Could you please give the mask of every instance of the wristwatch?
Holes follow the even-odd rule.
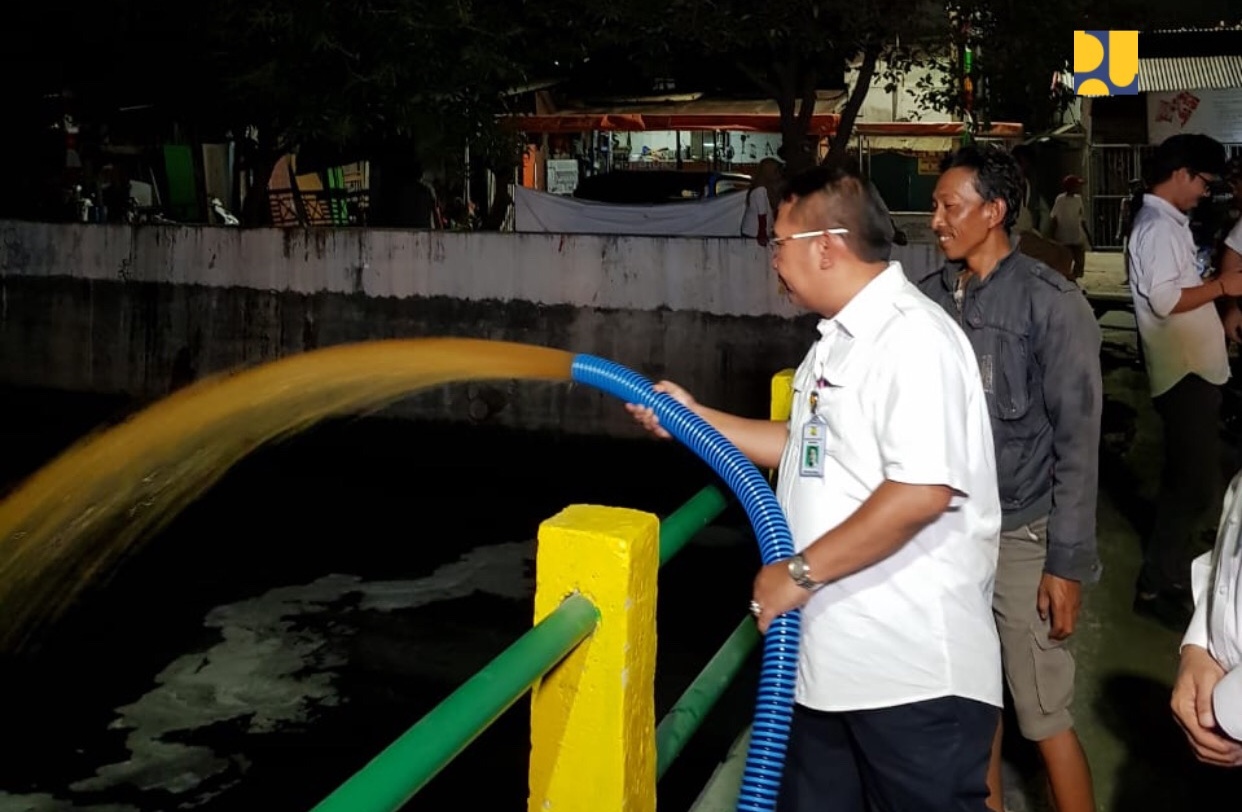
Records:
[[[799,553],[788,559],[787,565],[792,580],[800,587],[813,592],[824,586],[826,582],[816,582],[810,576],[810,568],[803,555]]]

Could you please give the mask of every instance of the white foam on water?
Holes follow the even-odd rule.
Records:
[[[100,793],[126,784],[144,792],[159,791],[180,795],[177,808],[197,807],[239,782],[250,764],[239,754],[218,754],[210,748],[168,740],[172,734],[184,734],[214,724],[231,723],[250,733],[266,733],[311,721],[315,710],[339,704],[334,680],[345,659],[333,651],[318,624],[302,622],[305,617],[335,612],[344,617],[359,611],[393,612],[466,597],[478,591],[508,599],[529,598],[534,587],[528,562],[534,555],[533,541],[478,547],[420,580],[364,582],[355,576],[333,574],[304,585],[275,588],[260,596],[215,608],[206,616],[205,626],[219,630],[221,640],[207,650],[179,656],[155,677],[156,687],[131,704],[119,708],[110,729],[125,730],[129,758],[99,767],[93,775],[69,784],[73,793]],[[139,812],[131,806],[77,806],[48,794],[12,795],[0,792],[0,812]],[[352,634],[348,624],[333,624],[333,634]],[[198,789],[211,778],[211,786]]]
[[[142,812],[135,807],[127,805],[100,805],[80,806],[74,805],[70,802],[48,794],[12,795],[0,790],[0,812]]]

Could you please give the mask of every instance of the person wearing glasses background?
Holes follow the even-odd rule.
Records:
[[[1231,377],[1226,344],[1226,321],[1235,332],[1241,316],[1231,301],[1242,294],[1242,268],[1213,275],[1195,243],[1188,214],[1206,197],[1225,169],[1226,151],[1221,143],[1203,134],[1179,134],[1162,141],[1147,164],[1148,188],[1134,217],[1127,248],[1130,270],[1130,285],[1153,403],[1163,422],[1164,460],[1153,525],[1145,541],[1142,567],[1136,585],[1134,610],[1178,632],[1186,628],[1194,608],[1189,587],[1192,543],[1209,508],[1221,499],[1223,476],[1220,433],[1221,386]],[[1224,321],[1217,304],[1226,305]]]
[[[670,381],[656,385],[715,426],[760,468],[778,468],[777,498],[789,522],[795,555],[762,568],[753,585],[751,610],[763,632],[779,614],[803,608],[794,712],[778,806],[781,812],[892,810],[986,811],[988,759],[1002,699],[999,643],[990,608],[1001,519],[991,431],[976,358],[964,334],[944,311],[916,289],[892,255],[893,223],[881,196],[851,163],[811,169],[790,179],[777,212],[771,265],[794,304],[820,315],[819,335],[795,373],[793,408],[788,422],[744,418],[704,406]],[[657,436],[668,437],[649,408],[629,404],[634,419]]]
[[[1099,577],[1096,537],[1099,438],[1102,407],[1101,334],[1089,303],[1068,277],[1022,252],[1016,226],[1023,193],[1023,175],[1014,156],[995,147],[965,147],[946,158],[933,195],[932,229],[947,261],[917,284],[963,327],[977,355],[991,418],[1003,517],[993,608],[1001,642],[1004,671],[1020,733],[1037,746],[1048,773],[1049,785],[1057,812],[1095,812],[1094,794],[1088,762],[1074,729],[1070,708],[1074,693],[1075,663],[1065,644],[1076,628],[1083,586]],[[1001,727],[997,728],[989,777],[992,809],[1002,810]]]

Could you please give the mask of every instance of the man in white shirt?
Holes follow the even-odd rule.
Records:
[[[783,171],[780,162],[773,158],[764,158],[758,165],[751,187],[746,193],[745,207],[741,229],[742,236],[753,238],[761,245],[767,245],[773,233],[775,218],[775,211],[779,202],[779,189]]]
[[[1242,766],[1242,599],[1242,473],[1238,473],[1228,489],[1214,550],[1199,557],[1192,564],[1192,582],[1195,599],[1195,611],[1181,645],[1181,661],[1170,704],[1175,718],[1182,727],[1197,758],[1208,764],[1231,767]]]
[[[1081,194],[1083,178],[1073,175],[1064,177],[1062,184],[1063,192],[1056,198],[1051,211],[1051,229],[1053,239],[1070,249],[1073,259],[1073,268],[1069,279],[1076,280],[1082,277],[1085,270],[1085,257],[1087,242],[1083,201]]]
[[[987,766],[1002,699],[999,644],[991,607],[1001,516],[991,427],[977,362],[969,341],[945,311],[912,286],[898,263],[890,261],[893,227],[877,191],[851,167],[819,167],[791,179],[777,217],[772,266],[794,302],[822,316],[818,337],[794,378],[794,407],[788,424],[739,417],[698,404],[687,392],[666,381],[657,385],[715,426],[759,467],[779,467],[777,496],[790,524],[796,556],[762,568],[754,582],[752,611],[762,632],[779,614],[804,607],[796,703],[778,807],[783,811],[895,809],[985,812]],[[654,433],[666,436],[649,408],[630,405],[636,419]]]
[[[1218,141],[1199,134],[1179,134],[1163,141],[1149,162],[1151,185],[1134,217],[1127,248],[1130,261],[1130,285],[1154,404],[1164,424],[1164,462],[1154,524],[1145,545],[1143,565],[1136,586],[1135,611],[1174,629],[1184,629],[1192,610],[1188,587],[1188,547],[1202,515],[1220,494],[1220,387],[1230,376],[1224,331],[1216,300],[1242,295],[1242,272],[1208,276],[1200,265],[1187,214],[1205,197],[1225,166],[1225,150]]]

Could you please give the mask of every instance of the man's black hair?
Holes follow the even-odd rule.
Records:
[[[1024,181],[1018,162],[1012,154],[998,147],[984,144],[966,146],[949,155],[941,163],[941,173],[960,167],[973,171],[975,175],[974,184],[976,190],[985,201],[1003,200],[1006,205],[1004,227],[1007,233],[1012,229],[1020,213],[1024,191]]]
[[[1219,178],[1225,173],[1227,157],[1226,147],[1218,141],[1206,135],[1194,133],[1184,133],[1171,136],[1161,143],[1146,164],[1148,184],[1153,186],[1164,182],[1178,170],[1184,168],[1193,174],[1210,174]]]
[[[887,262],[891,256],[894,234],[894,226],[888,207],[873,184],[865,178],[852,161],[836,161],[799,172],[789,177],[783,186],[781,200],[787,202],[796,197],[800,201],[819,200],[817,210],[807,224],[811,228],[845,227],[850,232],[842,238],[859,259],[865,262]]]

